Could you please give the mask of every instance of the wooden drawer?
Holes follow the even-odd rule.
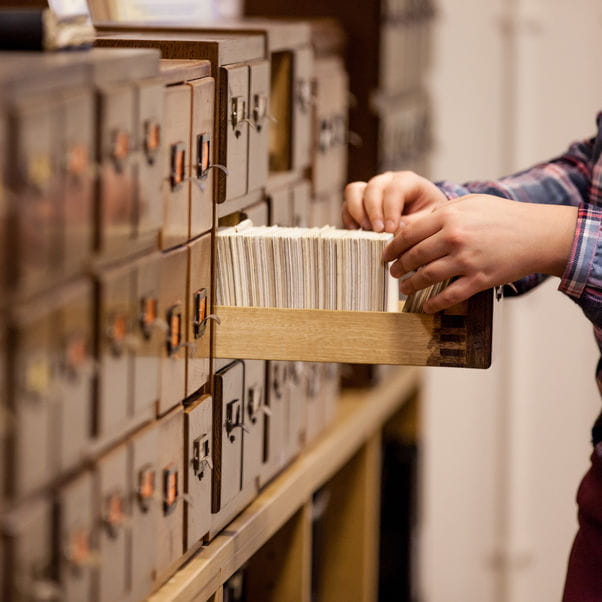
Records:
[[[188,256],[187,329],[187,363],[185,396],[189,397],[195,393],[209,381],[211,371],[210,346],[214,326],[212,320],[207,317],[210,313],[213,302],[211,293],[212,253],[212,234],[209,232],[188,245]]]
[[[488,368],[491,362],[493,305],[493,294],[490,290],[478,294],[459,306],[433,315],[398,312],[359,312],[254,308],[217,307],[214,312],[220,317],[221,323],[217,330],[215,352],[216,358],[233,357],[237,358],[370,364],[386,364]]]
[[[158,453],[159,481],[161,505],[157,524],[155,546],[155,560],[156,576],[159,581],[166,579],[170,568],[183,555],[184,517],[184,506],[182,497],[184,484],[184,444],[183,440],[184,428],[184,418],[182,408],[178,408],[161,420],[158,426],[159,432]]]
[[[266,361],[246,360],[244,364],[245,375],[243,421],[245,425],[243,447],[242,478],[242,488],[245,489],[255,483],[260,476],[263,462],[266,419],[270,410],[267,405],[266,376]]]
[[[134,220],[135,225],[133,234],[135,241],[132,245],[138,250],[150,250],[158,248],[158,235],[163,222],[163,214],[162,197],[165,153],[163,149],[164,99],[164,86],[158,78],[137,82],[134,86],[135,102],[135,148],[138,149],[136,183],[135,211]]]
[[[311,158],[311,126],[313,106],[314,102],[313,97],[312,83],[314,67],[314,61],[313,52],[310,47],[297,50],[294,56],[294,73],[293,122],[292,169],[303,169],[309,165]]]
[[[348,79],[344,67],[343,61],[337,58],[315,60],[316,103],[313,130],[312,177],[313,194],[317,195],[329,192],[335,188],[342,188],[346,180],[347,169],[348,107]]]
[[[215,80],[211,77],[206,77],[188,82],[192,92],[191,173],[192,180],[190,194],[190,227],[189,238],[191,239],[211,229],[213,224],[213,213],[214,175],[212,167],[215,162],[214,158],[216,142],[214,123]]]
[[[54,429],[59,398],[58,380],[54,369],[58,355],[59,311],[54,298],[45,298],[21,306],[11,315],[10,338],[12,350],[11,370],[7,376],[9,380],[9,407],[11,411],[12,425],[8,433],[10,462],[7,478],[7,487],[9,495],[14,498],[27,496],[50,483],[57,475],[57,461],[56,450],[59,444],[57,431]]]
[[[213,455],[212,414],[213,402],[211,396],[204,396],[185,410],[185,450],[186,481],[185,490],[187,495],[185,516],[186,532],[185,551],[205,537],[209,533],[211,525],[211,488],[213,476]]]
[[[136,340],[133,363],[133,404],[132,413],[137,423],[147,420],[155,415],[159,392],[160,361],[164,340],[165,331],[160,327],[159,302],[161,287],[161,265],[162,255],[158,253],[153,253],[138,260],[135,265],[135,277],[134,306],[137,313],[133,329]]]
[[[9,119],[9,137],[11,148],[8,158],[7,176],[9,185],[15,193],[11,201],[11,209],[13,224],[9,233],[12,246],[11,256],[14,258],[8,267],[12,272],[11,281],[16,282],[18,292],[27,295],[46,289],[59,273],[60,259],[60,209],[59,196],[62,184],[61,171],[58,164],[60,147],[59,138],[59,128],[63,108],[59,98],[37,98],[21,97]]]
[[[237,360],[217,372],[214,377],[213,432],[213,459],[214,463],[212,497],[212,512],[216,513],[233,501],[241,489],[243,430],[244,362]]]
[[[89,471],[84,471],[67,483],[63,484],[58,491],[55,502],[56,528],[56,537],[58,550],[58,573],[61,586],[61,599],[67,602],[77,602],[92,599],[92,584],[95,571],[93,559],[97,552],[93,531],[95,526],[93,477]]]
[[[89,260],[93,251],[94,187],[93,165],[96,146],[95,103],[94,91],[91,87],[66,96],[63,106],[61,125],[61,153],[64,175],[62,197],[62,204],[60,208],[62,229],[61,260],[63,271],[68,274],[76,273],[84,268]]]
[[[217,199],[219,203],[245,195],[248,189],[249,129],[249,70],[247,65],[232,65],[223,67],[220,71],[220,106],[221,132],[219,144],[219,163],[227,167],[228,175],[221,171],[218,174],[218,184]]]
[[[267,378],[267,405],[269,409],[265,423],[263,463],[259,481],[261,487],[269,481],[282,469],[287,459],[287,450],[286,439],[288,428],[288,416],[290,397],[289,371],[287,362],[279,361],[272,361],[268,363]]]
[[[94,313],[93,287],[91,280],[85,279],[64,289],[60,294],[61,299],[57,324],[58,328],[57,341],[59,352],[56,372],[60,394],[55,440],[58,457],[58,470],[65,472],[82,462],[91,445],[93,423],[95,366],[93,321]]]
[[[5,549],[5,564],[3,568],[5,590],[3,600],[40,600],[39,592],[57,590],[57,584],[53,581],[52,550],[52,508],[51,501],[44,497],[28,503],[4,518],[2,526]]]
[[[131,344],[136,322],[137,310],[134,304],[135,266],[131,263],[99,273],[97,278],[98,314],[98,322],[96,326],[96,343],[98,358],[98,393],[97,414],[95,418],[95,429],[97,436],[103,440],[119,436],[127,426],[130,414],[131,402],[132,368],[133,360]]]
[[[166,330],[162,347],[160,368],[161,372],[158,413],[163,414],[185,399],[186,377],[186,316],[188,249],[183,246],[161,256],[161,286],[159,302],[159,315],[166,325]]]
[[[132,251],[133,238],[135,175],[135,165],[133,155],[135,139],[134,108],[134,88],[129,84],[102,85],[98,91],[98,120],[100,127],[98,142],[98,160],[100,173],[98,221],[98,251],[103,257],[112,258],[124,257]]]
[[[161,508],[161,477],[158,464],[159,438],[157,425],[153,424],[135,435],[129,442],[129,446],[131,462],[128,476],[129,498],[131,502],[131,600],[143,600],[150,594],[154,582],[156,536]]]
[[[189,228],[190,167],[191,153],[190,138],[191,116],[191,89],[186,83],[166,87],[165,94],[165,144],[163,212],[163,225],[161,233],[161,248],[168,249],[187,241]]]
[[[249,64],[249,118],[252,124],[249,130],[248,187],[248,191],[253,191],[265,186],[268,178],[268,163],[269,155],[268,151],[270,124],[269,118],[270,70],[270,63],[266,61],[257,61]]]
[[[95,598],[100,602],[106,602],[124,599],[128,585],[130,557],[129,539],[130,535],[130,509],[128,468],[129,462],[127,445],[123,444],[98,461],[96,468],[96,494],[98,514],[96,520],[99,551],[98,590]]]
[[[306,405],[307,389],[306,383],[307,375],[306,365],[301,362],[291,362],[288,364],[290,393],[287,426],[286,449],[286,455],[288,459],[294,458],[301,450],[305,442],[307,413]]]

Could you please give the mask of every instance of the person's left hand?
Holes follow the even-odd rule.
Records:
[[[412,271],[417,271],[400,284],[400,291],[407,295],[441,281],[456,277],[441,293],[424,303],[424,311],[431,313],[458,304],[478,292],[494,286],[509,283],[536,272],[561,276],[568,261],[576,226],[577,207],[524,203],[489,195],[469,195],[452,200],[430,213],[404,216],[398,234],[385,249],[383,256],[385,262],[395,261],[391,267],[391,274],[398,278]]]

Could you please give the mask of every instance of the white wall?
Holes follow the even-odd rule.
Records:
[[[597,353],[589,325],[573,302],[555,291],[556,279],[523,299],[504,302],[502,354],[489,372],[434,370],[427,371],[424,410],[422,586],[425,602],[477,601],[541,602],[560,599],[568,552],[576,528],[574,494],[587,464],[589,428],[601,404],[593,379]],[[577,0],[568,4],[562,0],[466,1],[441,0],[433,80],[437,143],[433,177],[461,180],[499,176],[561,152],[572,140],[593,134],[595,113],[602,105],[602,79],[598,76],[602,54],[602,4],[595,0]]]

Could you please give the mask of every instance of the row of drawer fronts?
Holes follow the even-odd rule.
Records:
[[[165,88],[155,81],[102,87],[96,96],[84,89],[51,103],[26,102],[10,115],[6,140],[12,142],[15,180],[7,182],[15,193],[28,199],[14,211],[16,260],[9,278],[19,281],[21,290],[28,294],[51,282],[57,273],[74,273],[81,269],[91,252],[94,237],[101,252],[112,258],[156,245],[156,233],[161,229],[161,248],[172,248],[211,228],[213,219],[212,201],[213,105],[214,80],[208,77]],[[266,183],[268,171],[269,62],[259,61],[250,65],[223,68],[225,101],[232,109],[219,159],[228,170],[226,199],[239,196]],[[316,138],[321,149],[314,164],[315,193],[322,193],[345,180],[345,111],[340,106],[335,112],[319,110],[323,100],[333,96],[325,82],[326,93],[319,94]],[[309,157],[309,112],[307,99],[298,101],[298,115],[294,122],[294,155]],[[99,170],[99,202],[95,210],[93,165],[96,156]],[[297,70],[311,72],[311,61],[299,51]],[[101,128],[97,136],[94,130],[94,113],[98,111]],[[99,210],[97,232],[92,232],[93,212]],[[336,98],[345,79],[339,77]],[[253,119],[247,117],[247,106],[252,107]]]
[[[154,416],[157,409],[161,415],[202,387],[209,377],[209,332],[207,315],[211,302],[211,235],[207,234],[186,246],[165,254],[155,253],[121,267],[103,272],[96,282],[94,295],[92,283],[85,281],[62,289],[50,299],[27,305],[14,312],[9,338],[14,350],[9,368],[9,402],[16,424],[11,436],[15,469],[9,479],[11,495],[18,497],[31,493],[50,481],[56,474],[72,467],[81,459],[93,436],[100,440],[115,437]],[[94,311],[98,313],[98,327],[94,327]],[[31,440],[37,440],[36,449],[31,448]]]
[[[15,475],[9,479],[11,496],[21,497],[39,489],[57,474],[77,464],[85,452],[93,435],[101,440],[119,435],[152,417],[156,409],[161,416],[203,386],[209,375],[209,337],[205,335],[207,309],[210,305],[210,275],[211,237],[207,234],[187,246],[165,254],[155,253],[129,264],[103,272],[97,282],[97,294],[93,296],[91,284],[85,282],[68,287],[43,304],[26,305],[14,314],[12,336],[15,348],[10,404],[14,411],[16,428],[11,439],[15,461]],[[327,223],[338,216],[340,198],[309,201],[309,184],[304,182],[272,199],[273,218],[283,224],[296,223],[296,217],[316,214],[310,225]],[[34,437],[40,449],[49,450],[34,462],[29,442]],[[98,300],[98,333],[93,326],[92,316],[95,296]],[[93,380],[98,373],[95,406]],[[256,217],[257,223],[266,223],[263,206],[264,218]]]
[[[268,370],[269,391],[266,393],[266,362],[241,360],[231,363],[216,374],[216,391],[222,398],[203,397],[187,408],[178,408],[158,423],[146,428],[99,460],[93,472],[85,471],[60,488],[53,503],[46,498],[30,502],[8,517],[4,527],[14,582],[6,587],[36,588],[35,580],[46,580],[53,576],[60,581],[61,600],[88,600],[95,582],[99,601],[123,600],[130,589],[131,599],[141,599],[149,593],[157,576],[176,562],[187,549],[208,534],[211,522],[211,490],[221,489],[220,507],[213,506],[213,512],[235,502],[236,494],[250,485],[268,482],[299,450],[303,437],[314,438],[331,417],[338,379],[333,365],[305,365],[271,361]],[[61,549],[53,552],[52,541]],[[93,573],[98,572],[98,578],[93,583]]]

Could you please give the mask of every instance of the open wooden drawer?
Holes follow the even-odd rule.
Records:
[[[488,290],[451,309],[432,315],[411,313],[279,309],[269,308],[217,306],[214,312],[222,322],[216,330],[214,354],[218,358],[229,358],[370,364],[387,364],[487,368],[491,365],[492,347],[494,292]]]

